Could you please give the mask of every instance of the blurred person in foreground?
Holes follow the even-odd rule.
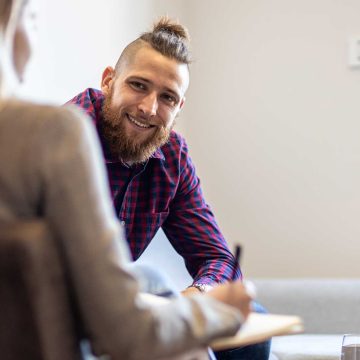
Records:
[[[193,279],[192,285],[182,291],[184,295],[195,294],[208,291],[218,284],[242,278],[240,269],[233,256],[210,208],[204,198],[200,184],[184,138],[173,130],[176,118],[185,104],[185,96],[190,80],[189,67],[191,60],[188,42],[189,38],[187,31],[182,25],[164,16],[156,22],[151,32],[146,32],[125,47],[114,68],[109,66],[103,72],[100,90],[89,88],[76,96],[69,102],[80,106],[92,119],[98,133],[102,147],[116,214],[125,227],[127,240],[134,260],[139,258],[161,227],[174,248],[183,257],[186,267]],[[217,354],[218,359],[241,359],[264,360],[269,358],[270,340],[263,343],[223,352]],[[264,309],[258,304],[254,304],[254,311],[264,312]]]
[[[129,251],[116,218],[109,193],[100,148],[96,134],[88,119],[76,109],[37,105],[16,99],[13,91],[17,83],[23,79],[26,66],[31,54],[31,40],[36,19],[31,9],[32,0],[0,0],[0,163],[0,223],[5,224],[39,218],[47,222],[62,250],[72,282],[84,329],[97,353],[109,355],[111,359],[154,359],[166,357],[171,358],[188,350],[205,347],[214,339],[235,334],[250,311],[250,298],[239,281],[218,286],[205,295],[201,294],[173,299],[164,305],[154,306],[139,298],[139,283],[125,268],[129,261]]]

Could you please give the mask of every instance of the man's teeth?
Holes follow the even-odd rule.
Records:
[[[144,124],[139,122],[135,119],[129,115],[128,117],[130,121],[137,125],[138,126],[144,128],[149,128],[152,126],[150,125]]]

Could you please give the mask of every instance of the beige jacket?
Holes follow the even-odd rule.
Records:
[[[240,327],[242,316],[237,310],[201,295],[191,298],[180,298],[162,306],[152,307],[146,306],[137,299],[138,285],[134,278],[121,267],[129,261],[128,248],[122,236],[122,232],[115,215],[108,191],[106,175],[101,156],[101,151],[92,123],[76,109],[34,105],[22,102],[10,102],[0,109],[0,221],[5,223],[20,219],[24,220],[43,217],[57,236],[64,251],[71,273],[83,317],[96,349],[109,355],[114,359],[125,359],[129,360],[154,359],[164,356],[171,357],[185,350],[205,345],[215,338],[234,334]]]

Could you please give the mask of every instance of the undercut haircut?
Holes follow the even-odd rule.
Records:
[[[161,17],[154,25],[152,31],[143,33],[139,38],[132,42],[124,49],[117,62],[115,68],[116,73],[120,70],[122,64],[131,62],[131,61],[139,49],[148,44],[152,48],[160,53],[164,56],[175,60],[179,63],[189,65],[191,62],[191,56],[189,48],[189,42],[190,40],[188,32],[186,28],[177,22],[167,17]]]

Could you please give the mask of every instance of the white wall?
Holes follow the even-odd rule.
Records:
[[[360,35],[360,2],[353,0],[229,0],[221,2],[213,0],[197,0],[187,6],[196,62],[193,68],[191,89],[188,95],[186,118],[186,133],[208,198],[229,241],[244,243],[244,269],[248,276],[359,276],[358,254],[360,250],[360,140],[360,71],[347,68],[346,43],[348,36]]]
[[[26,84],[21,89],[24,97],[61,104],[87,87],[99,87],[102,72],[106,66],[115,64],[123,48],[131,41],[138,37],[140,33],[149,29],[156,15],[152,0],[64,0],[60,1],[44,0],[36,0],[39,4],[38,27],[39,29],[36,50],[29,68]]]
[[[360,188],[360,147],[358,139],[360,132],[360,71],[347,68],[346,43],[348,36],[360,35],[360,2],[356,0],[200,0],[193,1],[139,0],[118,1],[66,0],[60,2],[41,0],[40,35],[37,55],[30,70],[28,85],[22,90],[25,96],[61,104],[87,86],[98,86],[103,68],[114,63],[124,45],[148,28],[156,17],[165,13],[178,18],[188,26],[192,37],[193,52],[196,60],[192,67],[192,80],[184,113],[179,122],[180,130],[186,134],[207,197],[229,242],[233,244],[238,241],[244,244],[243,267],[247,276],[360,276],[357,260],[360,249]]]

